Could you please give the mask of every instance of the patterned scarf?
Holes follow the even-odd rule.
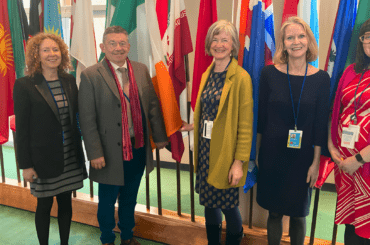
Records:
[[[129,98],[132,117],[135,135],[135,147],[136,149],[140,148],[144,146],[143,128],[142,121],[141,110],[137,86],[132,66],[128,58],[126,59],[127,64],[129,77]],[[105,59],[108,65],[115,80],[116,85],[119,91],[121,106],[122,133],[123,159],[125,161],[129,161],[133,158],[131,141],[129,131],[126,103],[122,88],[120,84],[116,73],[113,67],[108,59]]]

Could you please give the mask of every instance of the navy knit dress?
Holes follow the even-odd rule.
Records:
[[[202,135],[204,124],[204,120],[213,121],[216,117],[218,110],[220,100],[225,81],[227,70],[219,73],[212,72],[202,93],[201,98],[201,115],[199,129],[199,141],[198,168],[196,176],[196,192],[199,194],[200,204],[206,207],[211,208],[231,209],[239,205],[239,188],[218,189],[207,183],[209,167],[210,139],[205,139]]]

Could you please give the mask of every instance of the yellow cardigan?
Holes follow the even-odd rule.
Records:
[[[243,68],[238,65],[237,61],[233,58],[228,68],[217,114],[213,126],[210,145],[209,166],[209,170],[207,182],[218,189],[226,189],[236,186],[230,186],[228,182],[228,177],[229,171],[235,159],[244,161],[243,168],[243,176],[237,185],[239,187],[244,185],[248,171],[248,166],[250,155],[252,141],[253,127],[253,110],[252,87],[251,79],[249,75]],[[198,160],[199,126],[201,107],[200,98],[206,84],[214,63],[212,63],[203,74],[200,85],[194,113],[194,160],[195,166],[194,171],[197,172]]]

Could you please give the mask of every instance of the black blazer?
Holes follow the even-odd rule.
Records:
[[[52,178],[62,175],[64,168],[64,158],[62,128],[59,117],[58,110],[51,93],[42,74],[38,74],[33,77],[24,77],[16,80],[13,92],[16,129],[17,158],[21,169],[34,168],[39,178]],[[72,132],[77,160],[80,164],[82,168],[85,168],[80,132],[78,128],[77,116],[78,114],[78,91],[75,79],[72,75],[66,74],[59,74],[59,79],[62,85],[68,101],[72,128]]]

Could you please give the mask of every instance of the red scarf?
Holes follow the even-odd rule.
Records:
[[[129,83],[129,96],[131,112],[134,129],[135,135],[135,147],[136,149],[140,148],[144,146],[144,142],[142,121],[141,110],[139,98],[138,90],[132,66],[128,58],[126,60],[128,69]],[[122,112],[121,113],[122,128],[123,156],[123,161],[129,161],[133,158],[131,141],[129,131],[127,112],[126,104],[124,95],[116,73],[113,67],[108,59],[105,59],[114,77],[116,85],[119,91]]]

